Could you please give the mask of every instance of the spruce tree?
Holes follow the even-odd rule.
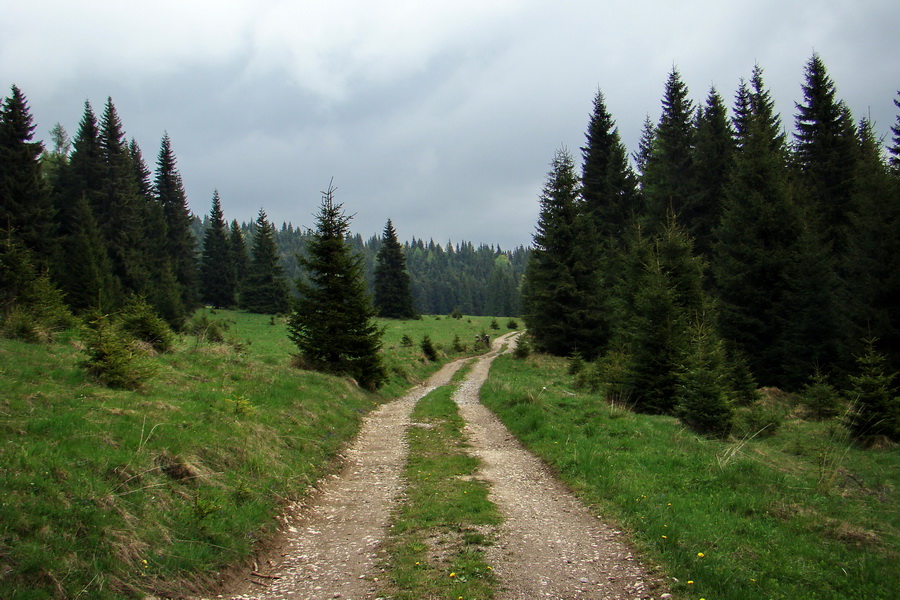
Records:
[[[94,200],[98,203],[91,207],[107,246],[113,273],[120,283],[124,291],[140,295],[146,293],[149,285],[149,278],[146,267],[146,238],[144,226],[142,204],[128,146],[126,142],[122,124],[112,100],[108,98],[100,124],[100,153],[104,169],[100,193]]]
[[[881,145],[869,120],[863,120],[859,127],[859,147],[854,204],[848,223],[848,247],[841,270],[848,282],[847,306],[852,324],[850,339],[876,338],[875,349],[886,356],[890,368],[900,372],[900,179],[892,175],[883,157]],[[864,348],[854,347],[855,354],[863,352]]]
[[[40,158],[43,151],[42,143],[32,141],[35,128],[26,99],[17,86],[12,86],[11,95],[0,104],[0,230],[10,230],[32,253],[39,266],[48,267],[52,257],[55,234],[53,209],[48,188],[42,176]]]
[[[374,302],[379,316],[387,318],[408,319],[415,317],[412,300],[410,277],[407,269],[405,256],[390,218],[385,226],[381,241],[381,246],[377,254],[374,275]]]
[[[733,425],[734,414],[729,367],[723,343],[715,329],[704,315],[698,315],[690,329],[690,343],[677,372],[675,397],[676,403],[676,414],[683,423],[698,433],[720,438],[727,437]]]
[[[806,65],[805,74],[806,80],[802,88],[805,103],[796,105],[797,110],[794,155],[799,181],[812,216],[827,242],[839,253],[844,251],[846,242],[844,228],[852,205],[856,152],[856,134],[853,121],[846,106],[836,98],[836,89],[819,55],[815,52]]]
[[[857,357],[857,374],[850,376],[851,386],[849,395],[854,409],[848,417],[847,425],[854,436],[858,439],[879,435],[883,435],[895,442],[900,441],[900,400],[895,384],[897,373],[890,370],[883,355],[875,350],[875,339],[866,339],[864,352]]]
[[[197,296],[196,253],[194,237],[191,232],[191,216],[181,176],[177,168],[176,161],[169,136],[165,134],[162,140],[158,156],[154,184],[155,195],[165,217],[167,237],[167,250],[175,278],[180,287],[182,304],[189,310],[195,306]]]
[[[581,243],[582,237],[579,232],[580,190],[572,158],[566,150],[559,150],[554,157],[540,200],[540,213],[523,287],[523,301],[524,317],[536,349],[558,355],[566,356],[577,350],[587,357],[595,356],[601,350],[596,346],[598,321],[603,316],[590,312],[590,299],[586,297],[585,283],[592,274],[590,266],[585,263],[586,253]]]
[[[694,129],[693,124],[693,104],[688,95],[688,90],[677,70],[673,68],[666,83],[662,106],[662,113],[655,130],[654,142],[648,157],[642,178],[642,183],[647,205],[648,225],[654,230],[660,230],[665,226],[668,214],[674,214],[680,221],[683,209],[696,190],[696,176],[693,164]],[[690,228],[691,223],[682,221]]]
[[[289,337],[296,345],[304,364],[312,368],[353,377],[366,389],[378,388],[387,377],[379,354],[382,332],[373,322],[374,313],[363,278],[361,257],[353,253],[346,242],[350,219],[334,199],[335,188],[330,185],[323,195],[320,210],[316,217],[317,227],[309,241],[307,257],[299,259],[308,276],[297,280],[299,299],[288,323]]]
[[[56,278],[68,304],[74,312],[83,314],[93,310],[103,313],[113,310],[118,304],[122,296],[118,280],[113,277],[109,259],[97,224],[85,195],[82,195],[70,212],[69,233],[60,242],[59,268],[57,269]]]
[[[618,240],[623,237],[639,211],[637,205],[637,190],[636,179],[628,161],[628,155],[611,115],[607,110],[602,92],[598,91],[595,97],[586,135],[586,146],[581,148],[583,160],[581,190],[584,214],[590,223],[591,232],[594,237],[584,242],[597,246],[601,244],[609,246],[608,240]]]
[[[287,312],[289,307],[288,288],[283,272],[275,239],[274,225],[268,221],[264,210],[260,209],[256,224],[249,269],[243,284],[241,298],[241,307],[251,312],[266,314],[282,314]]]
[[[712,267],[720,302],[720,330],[730,348],[747,357],[751,370],[763,385],[781,385],[783,378],[786,355],[782,335],[786,323],[790,318],[790,308],[785,299],[788,283],[788,271],[794,256],[796,241],[800,234],[799,217],[792,201],[788,182],[787,159],[782,126],[762,79],[762,70],[756,67],[748,95],[750,111],[739,128],[738,146],[732,179],[726,190],[722,219],[715,233],[718,241]]]
[[[241,227],[236,220],[232,220],[229,235],[229,249],[230,263],[233,269],[235,279],[234,280],[235,295],[240,304],[241,293],[249,268],[249,263],[250,259]]]
[[[695,140],[693,162],[697,178],[697,191],[688,197],[683,209],[682,222],[686,224],[688,234],[693,237],[697,253],[707,259],[711,257],[714,244],[713,233],[721,218],[724,191],[731,175],[734,157],[734,133],[729,123],[724,102],[716,90],[712,88],[703,107],[698,109],[695,124]]]
[[[898,112],[895,123],[891,128],[892,138],[892,142],[889,148],[890,158],[890,164],[895,173],[900,173],[900,112]],[[897,92],[898,97],[893,100],[895,106],[900,110],[900,91]]]
[[[200,272],[201,292],[201,297],[204,302],[215,307],[223,308],[233,306],[235,301],[235,274],[230,251],[227,226],[224,220],[219,193],[215,190],[213,196],[209,218],[204,238]]]

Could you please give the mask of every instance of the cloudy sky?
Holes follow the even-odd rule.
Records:
[[[390,217],[402,239],[466,240],[510,247],[531,242],[541,190],[554,150],[565,146],[579,159],[593,97],[601,88],[629,151],[635,150],[645,116],[658,120],[664,81],[675,66],[698,103],[713,84],[730,103],[739,82],[759,63],[787,128],[792,129],[805,65],[813,51],[820,53],[839,92],[857,118],[869,114],[884,135],[898,116],[893,101],[900,86],[900,7],[895,0],[631,0],[625,3],[590,0],[324,0],[156,0],[152,3],[123,0],[0,0],[0,97],[15,83],[27,97],[42,141],[57,121],[74,136],[87,99],[99,114],[110,95],[130,136],[136,139],[152,169],[163,133],[170,135],[194,213],[207,214],[214,189],[219,189],[227,219],[251,221],[263,206],[272,221],[310,228],[323,191],[333,176],[338,199],[354,217],[351,228],[365,237],[379,234]]]

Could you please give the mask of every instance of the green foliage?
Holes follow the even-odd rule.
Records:
[[[452,348],[454,352],[458,353],[462,353],[467,350],[467,346],[462,343],[460,338],[458,334],[456,334],[453,339]]]
[[[730,396],[730,380],[723,343],[710,325],[702,319],[698,319],[691,328],[691,343],[677,376],[676,401],[676,413],[681,421],[699,433],[724,438],[730,433],[733,423],[733,409]]]
[[[375,390],[386,380],[386,374],[380,355],[382,330],[373,322],[374,314],[363,278],[361,257],[353,253],[345,241],[349,230],[350,217],[346,216],[341,205],[334,201],[334,189],[331,185],[323,195],[320,211],[317,216],[317,228],[308,246],[308,256],[300,260],[307,272],[307,280],[298,279],[297,286],[300,297],[288,322],[289,338],[296,345],[306,365],[330,373],[345,374],[355,378],[364,388]]]
[[[637,551],[659,566],[674,597],[734,600],[813,598],[820,600],[840,600],[857,597],[892,599],[900,582],[895,564],[900,518],[890,499],[900,483],[896,467],[900,448],[887,444],[877,451],[867,451],[847,443],[844,436],[833,434],[834,424],[785,418],[777,436],[722,440],[694,435],[672,417],[630,413],[608,404],[603,397],[572,389],[565,360],[540,354],[523,363],[501,355],[492,365],[490,381],[481,389],[481,399],[527,447],[554,469],[584,502],[629,530]],[[829,491],[818,484],[824,473],[832,481]],[[835,565],[843,565],[846,572],[834,578]],[[772,407],[786,414],[780,401]]]
[[[529,357],[532,352],[532,346],[530,341],[530,337],[526,334],[520,335],[516,338],[516,344],[512,354],[517,360],[523,360]]]
[[[241,307],[251,312],[266,314],[282,314],[287,312],[289,307],[287,282],[284,278],[283,269],[279,262],[279,257],[274,235],[274,225],[268,221],[265,211],[261,208],[257,220],[249,269],[243,282],[241,290]]]
[[[499,330],[500,326],[495,317],[494,319],[492,319],[489,326],[491,330]]]
[[[407,334],[403,334],[403,335],[400,342],[401,346],[406,347],[411,347],[414,343],[411,337]]]
[[[854,407],[848,416],[847,425],[854,437],[860,439],[883,435],[894,441],[900,441],[900,402],[895,385],[896,373],[887,370],[885,357],[875,350],[875,340],[870,338],[865,340],[866,350],[856,358],[858,373],[850,376],[851,387],[848,394]]]
[[[374,274],[374,303],[380,317],[387,318],[409,319],[415,317],[409,274],[407,270],[405,256],[390,218],[386,223],[381,242],[381,247],[377,253]]]
[[[216,319],[212,319],[209,314],[203,311],[198,311],[189,322],[188,327],[188,332],[196,336],[199,342],[221,343],[226,341],[226,333],[229,329],[229,325],[228,321],[222,318]]]
[[[133,345],[133,339],[121,329],[118,323],[103,314],[90,319],[84,331],[84,338],[86,358],[81,364],[92,378],[111,388],[130,390],[140,389],[153,373],[149,366]]]
[[[150,344],[156,352],[166,352],[172,349],[174,342],[174,336],[168,324],[158,316],[144,298],[132,295],[126,302],[117,319],[121,330],[138,340]]]
[[[523,298],[524,318],[536,349],[565,357],[576,349],[591,355],[597,352],[602,344],[602,314],[596,311],[591,294],[594,281],[587,247],[582,244],[578,233],[581,226],[579,201],[580,185],[574,171],[573,158],[564,150],[558,150],[554,157],[541,195],[539,220],[534,237],[534,246],[529,258],[522,290]]]
[[[463,314],[459,307],[455,307],[451,313],[450,316],[455,319],[461,319],[463,318]]]
[[[511,330],[517,330],[519,326],[518,322],[514,319],[511,319],[507,322],[506,327]]]
[[[436,349],[429,335],[425,335],[422,339],[420,343],[420,348],[422,352],[427,359],[431,361],[436,361],[438,358],[438,354]]]
[[[200,268],[200,296],[203,301],[215,307],[223,308],[233,306],[236,298],[236,270],[232,258],[228,227],[225,222],[219,194],[215,191],[213,197],[209,221],[204,237],[202,256]]]
[[[827,375],[817,366],[799,395],[800,401],[805,408],[810,418],[817,420],[825,420],[833,418],[843,413],[844,409],[844,403],[839,393],[830,383]]]

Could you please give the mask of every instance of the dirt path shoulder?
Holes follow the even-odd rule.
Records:
[[[522,447],[495,415],[479,402],[479,390],[487,378],[492,357],[488,356],[478,360],[454,396],[466,424],[465,432],[473,452],[483,465],[479,476],[490,484],[491,491],[489,499],[497,505],[505,520],[497,533],[497,543],[488,550],[488,561],[501,582],[500,599],[535,600],[541,598],[564,599],[651,599],[656,584],[636,559],[624,541],[622,533],[599,520],[564,486],[552,475],[543,463]]]
[[[228,596],[236,600],[324,599],[361,600],[374,597],[373,575],[378,548],[386,533],[391,510],[401,490],[401,475],[407,456],[405,433],[410,414],[417,401],[436,388],[446,385],[466,360],[458,360],[446,365],[423,384],[418,385],[402,398],[384,405],[366,417],[358,437],[344,454],[345,465],[341,471],[325,480],[304,504],[291,506],[283,517],[285,537],[281,560],[251,575],[241,594]]]

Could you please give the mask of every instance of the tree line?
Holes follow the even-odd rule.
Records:
[[[610,397],[626,398],[637,410],[680,415],[686,423],[722,436],[730,429],[732,404],[753,396],[758,385],[798,390],[816,376],[844,386],[852,384],[865,357],[880,357],[881,395],[872,402],[889,408],[874,417],[858,397],[857,429],[896,437],[900,431],[900,407],[889,375],[900,369],[900,116],[886,152],[869,119],[855,121],[817,53],[805,65],[802,102],[796,104],[793,135],[788,136],[757,64],[748,80],[740,80],[730,115],[723,97],[712,87],[703,103],[695,106],[677,68],[667,76],[659,121],[647,119],[632,163],[600,90],[595,96],[587,130],[580,175],[568,150],[557,150],[541,196],[539,219],[523,285],[524,315],[536,349],[588,361]]]
[[[169,325],[179,330],[197,306],[238,307],[254,312],[286,314],[298,295],[291,282],[306,277],[301,266],[314,233],[285,224],[278,230],[262,208],[254,223],[226,222],[219,192],[213,192],[210,213],[202,219],[191,213],[170,137],[164,135],[152,170],[135,140],[128,140],[112,98],[107,99],[99,118],[88,101],[73,139],[59,123],[52,128],[48,146],[34,139],[35,126],[24,94],[14,85],[2,103],[0,118],[0,228],[4,239],[0,251],[4,292],[1,316],[9,313],[22,286],[13,281],[23,279],[22,251],[34,277],[43,274],[75,314],[115,312],[134,297],[143,298]],[[409,278],[413,309],[402,313],[447,313],[456,309],[472,314],[514,315],[518,308],[518,286],[525,264],[523,247],[511,252],[488,246],[475,247],[470,243],[441,245],[414,239],[400,248],[400,270],[382,271],[382,277]],[[378,288],[376,273],[385,237],[364,238],[347,232],[346,243],[363,258],[363,273],[370,295]]]

